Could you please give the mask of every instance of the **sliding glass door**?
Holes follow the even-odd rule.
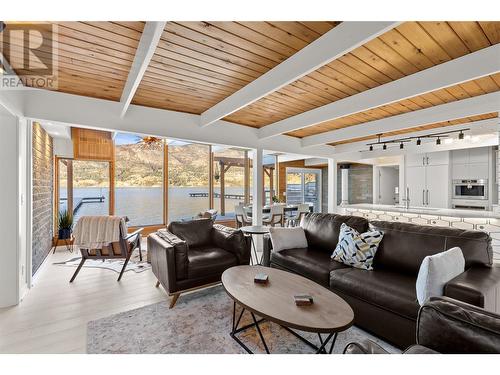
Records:
[[[297,204],[306,203],[313,207],[314,212],[321,212],[321,169],[299,168],[286,168],[286,192],[287,204]]]

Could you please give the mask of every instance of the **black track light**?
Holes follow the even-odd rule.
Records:
[[[373,145],[370,145],[369,147],[369,151],[373,151]]]
[[[461,132],[459,133],[458,138],[459,140],[463,140],[464,139],[464,135],[463,131],[459,131]]]
[[[385,143],[383,146],[383,150],[386,150],[387,149],[387,145]]]
[[[400,144],[400,149],[404,149],[404,144],[402,141]]]
[[[416,142],[416,145],[419,146],[421,145],[421,140],[419,137]]]
[[[441,143],[441,141],[439,137],[438,137],[436,141],[436,145],[440,145]]]

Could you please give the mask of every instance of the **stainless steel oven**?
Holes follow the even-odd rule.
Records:
[[[465,199],[484,200],[488,200],[488,179],[480,179],[474,180],[453,180],[453,199]]]

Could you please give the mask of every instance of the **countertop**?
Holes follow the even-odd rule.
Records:
[[[500,219],[500,213],[492,211],[476,210],[450,209],[446,209],[426,207],[411,207],[407,209],[403,207],[392,205],[370,204],[352,204],[343,206],[340,208],[347,208],[369,210],[385,211],[392,212],[411,213],[418,214],[464,218]]]

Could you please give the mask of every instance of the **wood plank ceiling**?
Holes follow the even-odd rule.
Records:
[[[485,114],[458,119],[425,125],[384,133],[362,137],[330,143],[333,146],[377,139],[378,136],[383,137],[382,138],[394,136],[403,136],[410,133],[421,131],[431,130],[445,127],[455,125],[478,122],[479,121],[498,117],[498,112],[494,112]],[[472,123],[470,126],[471,127],[475,126]],[[446,129],[443,129],[444,132]]]
[[[144,27],[144,22],[63,22],[56,23],[58,68],[58,91],[97,98],[119,101],[125,83]],[[11,63],[19,77],[30,72],[16,68],[16,58],[21,58],[23,43],[15,39],[11,45]],[[7,27],[12,23],[7,22]]]
[[[275,106],[264,117],[259,115],[263,105],[262,99],[227,117],[226,120],[255,127],[261,127],[300,113],[384,84],[425,69],[451,60],[500,42],[500,22],[405,22],[399,26],[286,87],[271,94],[266,99],[280,98],[284,105]],[[439,92],[445,96],[441,98],[428,95],[386,106],[376,111],[368,111],[355,116],[359,123],[418,109],[458,99],[469,97],[471,93],[486,89],[495,91],[499,89],[500,80],[496,77],[472,83],[465,87],[458,85],[448,92]],[[336,124],[323,124],[289,134],[300,137],[319,133],[336,128]],[[301,92],[300,101],[290,97],[287,93],[293,87]],[[378,116],[371,116],[378,112]]]
[[[338,22],[168,22],[159,44],[133,99],[133,104],[199,114],[222,100],[282,62],[336,26]],[[277,91],[226,117],[228,121],[258,128],[398,79],[490,46],[500,42],[500,22],[404,22],[396,28]],[[98,98],[119,101],[144,27],[144,22],[57,22],[59,91]],[[303,137],[500,90],[500,74],[495,74],[363,112],[288,133],[295,137]],[[13,40],[14,59],[20,58],[22,53],[19,41]],[[28,71],[15,70],[21,76]]]
[[[335,26],[333,22],[168,22],[157,49],[133,100],[135,104],[199,114],[233,93],[273,68]],[[276,107],[284,106],[288,103],[280,99],[264,99],[254,115],[265,116]],[[300,100],[300,94],[293,89],[284,89],[289,96]]]

